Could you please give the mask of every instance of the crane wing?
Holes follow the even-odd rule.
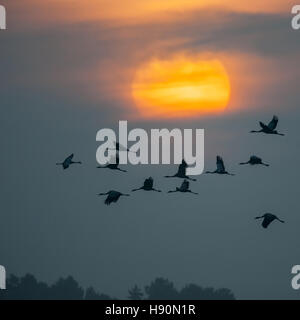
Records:
[[[189,181],[185,180],[184,180],[181,186],[181,189],[185,191],[189,189]]]
[[[68,162],[72,160],[74,156],[74,154],[72,154],[68,157],[67,157],[65,161]]]
[[[278,117],[274,115],[273,118],[268,125],[268,128],[273,131],[274,130],[276,129],[278,122]]]
[[[153,186],[153,180],[151,177],[147,179],[144,181],[144,187],[147,188],[152,188]]]
[[[108,205],[109,205],[114,202],[117,202],[120,196],[120,193],[116,191],[110,191],[106,199],[105,200],[105,204]]]
[[[268,213],[267,212],[264,216],[263,223],[262,221],[262,226],[265,228],[267,228],[270,224],[272,222],[276,219],[276,216],[272,214]]]
[[[216,161],[217,166],[217,170],[220,171],[225,171],[225,168],[223,160],[220,156],[217,156],[217,163]]]
[[[266,216],[263,220],[262,224],[263,228],[267,228],[273,220],[267,217]]]
[[[262,129],[268,129],[269,127],[262,122],[259,122],[260,125]]]
[[[250,161],[255,162],[262,160],[261,159],[254,155],[250,157]]]
[[[180,176],[185,176],[186,174],[187,163],[183,160],[181,164],[179,166],[177,174]]]

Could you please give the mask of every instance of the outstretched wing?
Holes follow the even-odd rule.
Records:
[[[117,202],[120,197],[120,193],[116,191],[110,191],[106,199],[105,200],[105,204],[108,205],[109,205],[114,202]]]
[[[216,163],[218,172],[219,171],[225,171],[225,168],[223,160],[220,156],[217,156],[217,161]]]
[[[71,163],[74,156],[74,154],[72,154],[64,160],[63,164],[63,168],[66,169],[70,166]]]
[[[260,125],[262,129],[269,129],[269,127],[262,122],[259,122]]]
[[[253,162],[257,162],[262,160],[258,157],[254,155],[250,157],[250,161]]]
[[[181,188],[184,192],[185,191],[189,189],[189,181],[185,180],[182,182]]]
[[[185,176],[186,174],[186,169],[188,166],[186,162],[185,161],[184,159],[181,164],[179,166],[177,174],[180,176]]]
[[[271,219],[267,217],[266,216],[263,220],[262,224],[263,228],[267,228],[274,219]]]
[[[66,161],[64,162],[69,162],[74,158],[74,154],[72,154],[64,160]]]
[[[151,177],[147,179],[144,181],[144,187],[147,188],[151,188],[149,189],[153,188],[153,180]]]
[[[119,164],[120,161],[118,160],[120,160],[118,154],[116,154],[116,159],[115,157],[116,164]]]
[[[268,213],[266,214],[265,214],[262,224],[263,228],[267,228],[270,224],[272,222],[276,219],[276,216],[272,214]]]
[[[278,117],[274,115],[273,118],[268,125],[268,128],[273,131],[274,130],[276,129],[278,122]]]

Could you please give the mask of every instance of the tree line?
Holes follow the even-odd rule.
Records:
[[[26,274],[25,276],[19,277],[12,275],[7,279],[6,290],[0,290],[0,300],[117,300],[117,297],[112,297],[106,294],[97,292],[93,287],[88,287],[87,289],[83,289],[74,278],[70,276],[65,278],[61,278],[53,284],[49,285],[44,282],[40,282],[32,274]],[[219,289],[209,288],[204,288],[195,284],[189,284],[178,290],[170,280],[162,278],[157,278],[142,289],[136,285],[129,289],[127,298],[131,300],[234,300],[235,297],[231,290],[225,288]]]

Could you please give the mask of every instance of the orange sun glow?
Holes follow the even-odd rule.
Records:
[[[220,60],[210,60],[194,59],[183,57],[166,60],[153,60],[139,68],[136,73],[132,86],[132,94],[138,108],[142,116],[148,118],[165,118],[188,117],[200,116],[204,114],[220,112],[225,110],[228,104],[230,96],[230,82],[226,71]]]

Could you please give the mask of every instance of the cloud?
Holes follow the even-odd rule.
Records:
[[[7,2],[15,19],[21,23],[23,27],[34,25],[42,26],[52,24],[62,24],[75,23],[89,21],[113,21],[117,24],[133,24],[145,21],[170,20],[172,13],[183,14],[193,11],[211,9],[221,11],[228,11],[244,13],[289,13],[293,4],[293,0],[253,0],[249,3],[244,1],[234,0],[206,0],[202,1],[194,0],[166,0],[162,1],[158,0],[113,0],[93,0],[85,1],[63,0],[45,0],[42,2],[38,0],[24,0],[21,2]]]
[[[193,56],[208,56],[221,60],[225,65],[231,79],[233,89],[230,110],[234,110],[260,104],[269,105],[280,103],[277,94],[284,91],[285,98],[295,87],[294,83],[300,78],[296,67],[300,49],[297,32],[290,27],[290,16],[279,13],[251,13],[243,11],[225,11],[206,9],[191,11],[186,11],[176,14],[170,12],[168,20],[138,21],[134,24],[123,21],[121,25],[99,19],[78,22],[74,19],[65,24],[53,24],[52,14],[57,18],[63,11],[49,10],[50,24],[40,28],[33,24],[28,29],[20,30],[23,19],[33,22],[40,8],[33,0],[25,0],[30,4],[22,17],[19,5],[17,11],[11,10],[12,15],[21,19],[11,21],[12,27],[3,36],[4,46],[0,53],[2,73],[6,79],[3,90],[10,89],[34,91],[38,90],[73,99],[77,94],[78,100],[89,101],[88,105],[100,105],[109,113],[104,105],[113,105],[127,114],[136,112],[131,93],[131,84],[138,67],[154,57],[165,59],[181,52]],[[282,85],[282,81],[289,82],[289,87]],[[71,1],[63,1],[63,5],[70,5]]]

